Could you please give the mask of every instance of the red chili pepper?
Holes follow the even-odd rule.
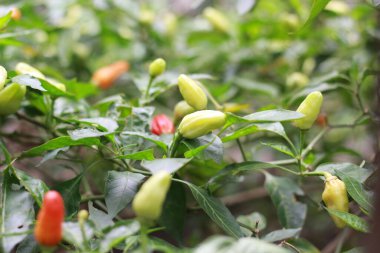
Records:
[[[151,124],[151,132],[156,135],[168,134],[173,133],[175,132],[175,128],[173,123],[166,115],[162,114],[161,114],[154,117]]]
[[[35,238],[37,242],[41,245],[46,246],[55,246],[61,241],[62,237],[62,226],[64,219],[64,203],[61,195],[56,191],[51,190],[47,192],[44,197],[41,209],[39,211],[34,231]]]

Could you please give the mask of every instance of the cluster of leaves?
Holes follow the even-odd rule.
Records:
[[[374,120],[371,104],[374,60],[371,52],[376,33],[374,19],[376,4],[363,4],[358,1],[348,5],[341,1],[237,1],[235,8],[225,15],[231,25],[230,33],[214,30],[200,13],[208,1],[200,1],[198,6],[178,6],[176,22],[170,30],[165,16],[174,14],[162,11],[165,1],[156,1],[152,4],[134,1],[67,1],[47,1],[17,3],[24,14],[21,20],[12,22],[10,13],[11,5],[3,7],[5,15],[0,18],[0,40],[2,63],[10,71],[18,61],[28,62],[66,85],[66,91],[59,90],[48,81],[8,71],[8,79],[28,87],[27,95],[19,112],[1,119],[0,148],[2,171],[0,245],[3,252],[37,252],[39,248],[32,235],[35,213],[41,205],[43,195],[49,188],[58,190],[64,198],[66,210],[62,248],[68,251],[85,252],[107,252],[115,248],[127,252],[155,250],[166,252],[320,252],[313,244],[327,243],[312,238],[331,230],[333,224],[328,214],[337,216],[346,222],[348,227],[342,233],[339,247],[343,247],[348,231],[369,232],[367,222],[372,211],[371,190],[374,172],[364,146],[370,146],[369,132]],[[232,101],[241,111],[227,114],[227,121],[221,131],[190,140],[184,138],[173,158],[168,152],[173,135],[155,136],[150,131],[150,123],[155,112],[172,114],[172,109],[180,97],[176,87],[179,73],[194,73],[189,76],[204,83],[215,108],[227,108]],[[141,226],[130,211],[130,204],[144,179],[161,170],[176,173],[157,226],[147,229]],[[293,110],[304,96],[317,89],[326,96],[323,110],[328,116],[328,123],[301,134],[288,122],[303,116]],[[320,203],[324,180],[319,177],[326,171],[337,176],[345,182],[351,202],[351,213],[329,210]],[[112,90],[101,92],[88,81],[95,69],[120,59],[127,59],[131,66],[130,72],[121,77]],[[249,209],[231,213],[226,196],[234,192],[248,193],[262,186],[273,203],[245,198],[237,204],[245,204]],[[169,66],[167,72],[155,79],[146,97],[149,78],[146,64],[157,57],[165,58]],[[307,86],[285,85],[287,77],[294,72],[301,72],[310,79]],[[88,208],[90,215],[83,231],[75,218],[80,208]],[[229,236],[217,236],[201,242],[216,231]],[[209,219],[199,216],[199,209],[203,210]],[[347,248],[357,247],[356,242],[348,243]],[[174,243],[161,239],[170,236]],[[20,151],[13,143],[23,144]],[[202,232],[202,223],[210,225]],[[192,228],[188,221],[200,226]],[[18,121],[26,124],[27,132]],[[178,245],[191,246],[193,250]]]

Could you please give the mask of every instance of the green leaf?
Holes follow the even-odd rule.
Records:
[[[121,133],[121,135],[130,136],[135,136],[140,137],[155,144],[159,147],[165,152],[167,152],[167,144],[160,140],[161,139],[157,136],[145,133],[139,132],[125,131]]]
[[[186,139],[182,141],[190,150],[184,153],[186,158],[190,158],[196,156],[200,156],[200,159],[207,160],[213,160],[219,163],[221,163],[223,159],[223,151],[224,151],[222,142],[218,136],[212,133],[193,139]]]
[[[23,75],[18,75],[12,78],[12,82],[18,84],[27,86],[33,89],[39,90],[40,91],[45,92],[46,90],[42,85],[39,79],[33,77],[27,74],[21,74]]]
[[[141,174],[127,172],[109,171],[106,179],[105,192],[105,200],[107,207],[108,214],[112,217],[114,217],[131,202],[137,191],[139,185],[145,176]]]
[[[63,239],[76,247],[82,249],[83,251],[84,247],[84,238],[83,238],[80,226],[78,222],[64,222],[63,227]],[[87,221],[84,225],[84,229],[87,240],[88,239],[92,238],[94,234],[94,229],[90,226],[88,222]]]
[[[12,12],[11,10],[10,12],[9,12],[4,16],[0,17],[0,30],[4,29],[7,25],[11,18]]]
[[[88,138],[77,140],[73,140],[68,136],[62,136],[54,139],[52,139],[41,145],[30,149],[22,153],[22,157],[33,157],[38,156],[42,154],[46,151],[54,150],[57,149],[69,146],[82,146],[80,145],[89,146],[96,145],[96,146],[100,145],[100,140],[97,138]]]
[[[96,127],[97,128],[102,131],[111,132],[113,132],[117,130],[119,126],[118,127],[118,123],[114,120],[110,118],[102,117],[97,117],[95,118],[84,118],[77,120],[73,119],[69,120],[74,122],[81,123]]]
[[[104,236],[105,237],[101,239],[100,244],[99,252],[104,253],[110,252],[112,248],[116,246],[122,242],[128,237],[136,233],[140,230],[140,226],[139,222],[133,220],[130,224],[126,225],[122,225],[116,226],[110,229]]]
[[[246,215],[241,215],[236,218],[239,223],[243,232],[244,232],[246,236],[252,236],[252,231],[258,230],[261,231],[265,229],[267,224],[266,218],[262,214],[257,212],[253,212],[253,213]],[[240,225],[242,224],[246,225],[244,226]],[[248,227],[249,229],[245,228]]]
[[[256,238],[241,238],[234,244],[233,244],[229,250],[229,252],[246,252],[265,253],[289,253],[293,252],[282,247],[260,240]]]
[[[61,193],[62,197],[63,197],[65,206],[66,216],[71,217],[75,215],[78,211],[81,198],[80,191],[80,186],[83,175],[82,174],[78,176],[66,181],[59,184],[55,187],[56,190]]]
[[[69,91],[78,99],[80,99],[88,97],[97,93],[98,89],[96,86],[90,83],[86,83],[78,82],[74,80],[64,80],[64,82],[63,82],[66,86],[68,91]]]
[[[197,202],[200,206],[217,225],[221,228],[228,234],[236,238],[239,238],[244,236],[241,230],[239,225],[228,209],[224,205],[220,200],[208,194],[205,190],[194,185],[186,182],[194,197]]]
[[[148,161],[154,160],[154,150],[152,149],[149,149],[145,150],[137,152],[131,154],[121,155],[123,156],[118,156],[115,158],[119,159],[123,159],[140,160],[150,160]]]
[[[17,247],[16,253],[38,253],[40,252],[40,248],[34,237],[34,235],[28,235]]]
[[[20,183],[31,195],[39,206],[41,206],[44,195],[49,189],[43,181],[31,177],[24,172],[13,167],[10,167],[12,171],[17,178],[20,182]]]
[[[243,88],[244,90],[253,91],[256,93],[259,93],[270,96],[270,97],[274,97],[278,95],[278,88],[276,88],[276,86],[266,83],[260,82],[254,80],[239,78],[235,78],[233,81],[234,85],[235,84],[239,87]]]
[[[304,194],[301,188],[290,179],[283,177],[276,177],[266,173],[266,177],[265,186],[276,208],[278,217],[280,222],[283,227],[288,228],[298,228],[303,226],[306,216],[307,206],[301,202],[297,201],[296,196],[298,195],[302,196]]]
[[[246,161],[248,162],[236,163],[230,164],[221,170],[214,176],[208,181],[208,183],[209,187],[214,184],[218,184],[223,182],[224,181],[229,177],[233,177],[243,172],[254,171],[259,171],[272,168],[283,168],[280,166],[269,163],[257,161]]]
[[[111,132],[103,132],[93,128],[81,128],[83,129],[79,129],[71,130],[67,131],[71,139],[77,141],[77,140],[86,139],[104,136],[111,134],[113,133]]]
[[[247,115],[243,117],[244,119],[249,121],[252,122],[275,122],[288,121],[301,118],[305,116],[301,113],[295,111],[291,111],[282,109],[276,109],[274,110],[270,110],[262,111]]]
[[[364,189],[363,185],[353,177],[347,175],[343,172],[336,170],[336,173],[339,178],[345,183],[347,190],[347,191],[352,198],[364,209],[368,212],[372,212],[373,208],[372,201],[368,193]]]
[[[297,237],[300,233],[302,228],[295,228],[293,229],[284,229],[273,231],[267,234],[262,238],[261,239],[265,241],[270,242],[282,241],[293,237]]]
[[[95,225],[97,229],[98,230],[102,230],[109,227],[114,225],[114,223],[111,216],[104,212],[94,207],[92,202],[90,201],[88,205],[89,207],[89,220],[91,220]]]
[[[255,133],[261,132],[265,131],[274,133],[286,138],[286,134],[284,129],[281,123],[276,122],[274,123],[259,123],[251,124],[247,126],[245,126],[229,134],[222,138],[223,143],[228,142],[234,140],[241,137]]]
[[[363,219],[357,216],[356,215],[341,211],[329,209],[327,207],[326,209],[330,214],[335,216],[346,222],[346,224],[355,230],[365,233],[369,233],[369,227],[366,221]]]
[[[183,236],[185,220],[186,212],[186,194],[183,185],[178,182],[173,181],[171,185],[163,206],[163,210],[161,216],[159,220],[159,224],[164,227],[167,232],[176,239],[178,243],[183,243]]]
[[[2,235],[0,238],[0,251],[6,253],[11,252],[15,245],[22,241],[27,236],[27,232],[32,224],[34,220],[35,215],[33,206],[34,202],[30,194],[25,190],[16,177],[12,174],[10,169],[8,168],[3,171],[3,177],[1,197],[1,207],[0,234]],[[19,235],[7,236],[3,236],[9,233],[20,233]]]
[[[301,29],[301,31],[302,31],[308,27],[314,20],[319,14],[326,6],[330,1],[331,0],[313,0],[313,5],[312,3],[311,10],[309,16],[307,20]]]
[[[45,80],[41,79],[38,80],[40,81],[42,86],[46,91],[46,92],[52,96],[57,97],[62,97],[75,98],[75,96],[74,95],[60,89],[59,89],[54,85]]]
[[[224,253],[236,252],[237,253],[274,253],[289,253],[293,252],[282,247],[260,240],[256,238],[242,238],[236,241],[232,238],[224,236],[214,236],[199,245],[194,251],[194,253],[213,253],[217,252]]]
[[[9,152],[5,144],[1,138],[0,140],[0,150],[1,150],[7,164],[10,165],[12,160],[12,156]]]
[[[327,164],[322,164],[317,167],[316,170],[317,171],[329,172],[330,174],[335,175],[337,171],[339,171],[350,177],[354,178],[361,183],[365,183],[363,182],[371,175],[373,171],[369,169],[363,168],[354,164],[348,163],[325,163]]]
[[[295,156],[289,147],[283,144],[279,143],[266,143],[262,142],[263,145],[270,147],[282,153],[292,157],[294,158]]]
[[[153,174],[155,174],[161,171],[165,171],[169,173],[173,173],[175,172],[186,165],[191,159],[179,158],[165,158],[161,159],[156,159],[152,161],[142,161],[141,166],[148,170]]]
[[[308,241],[302,238],[291,238],[286,241],[298,249],[300,253],[320,253],[319,249],[315,247],[315,246]]]

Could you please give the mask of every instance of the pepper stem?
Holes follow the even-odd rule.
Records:
[[[170,158],[174,157],[177,150],[178,146],[180,143],[182,139],[182,135],[178,132],[176,132],[173,139],[172,143],[169,149],[169,152],[168,157]]]

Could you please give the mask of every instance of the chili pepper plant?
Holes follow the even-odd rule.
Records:
[[[87,1],[5,1],[0,4],[0,211],[0,253],[59,252],[199,252],[270,253],[303,252],[364,252],[366,239],[373,223],[373,190],[377,179],[376,158],[379,154],[379,83],[379,12],[379,1],[339,0],[275,1],[123,1],[109,0]]]

